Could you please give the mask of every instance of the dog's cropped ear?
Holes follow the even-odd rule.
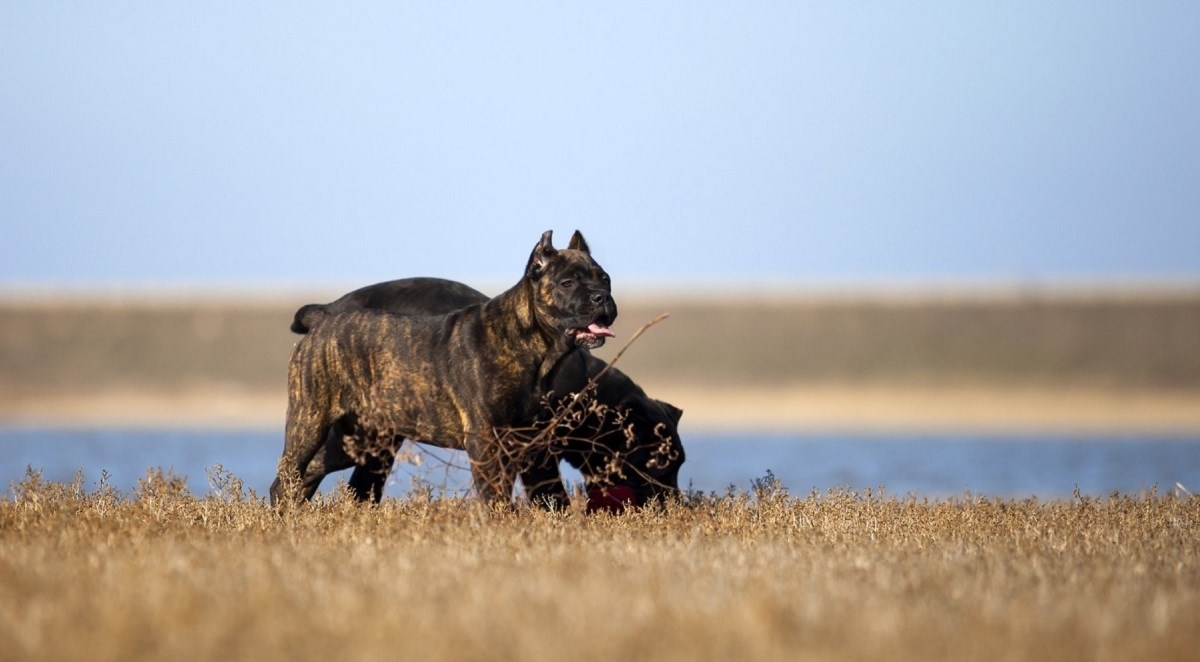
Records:
[[[578,250],[590,254],[589,248],[583,236],[579,230],[576,230],[570,240],[568,248],[574,250]]]
[[[552,230],[547,230],[542,236],[539,242],[532,251],[527,267],[526,273],[529,278],[539,278],[544,271],[551,257],[557,253],[557,249],[552,246]]]
[[[683,410],[668,402],[657,400],[658,403],[671,418],[677,426],[678,425],[683,414]]]

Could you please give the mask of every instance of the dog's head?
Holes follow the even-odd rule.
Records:
[[[649,398],[640,398],[617,406],[627,411],[625,448],[628,479],[627,483],[634,489],[640,505],[656,498],[662,500],[679,492],[678,477],[680,469],[685,460],[685,453],[678,430],[678,425],[683,413],[679,408],[667,402]]]
[[[679,471],[686,458],[678,430],[682,411],[669,403],[642,395],[600,408],[586,411],[560,429],[565,458],[583,472],[592,486],[623,485],[633,490],[638,506],[656,500],[663,501],[679,493]]]
[[[609,327],[617,317],[617,308],[612,298],[609,276],[592,257],[582,234],[578,230],[574,233],[566,249],[558,250],[552,244],[552,231],[546,231],[534,249],[527,265],[525,276],[533,285],[535,314],[540,325],[564,336],[570,346],[592,349],[602,346],[606,338],[614,336]]]

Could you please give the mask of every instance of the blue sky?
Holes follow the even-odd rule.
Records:
[[[1200,2],[865,3],[839,2],[687,3],[76,3],[6,2],[0,5],[0,284],[24,285],[234,284],[358,284],[411,275],[437,275],[487,282],[515,281],[541,231],[553,228],[560,243],[579,227],[617,283],[920,281],[1031,281],[1200,277]]]

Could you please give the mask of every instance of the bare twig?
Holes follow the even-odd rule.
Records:
[[[552,437],[556,429],[567,417],[573,413],[573,406],[584,400],[584,396],[595,390],[600,380],[617,362],[625,352],[643,333],[669,316],[667,313],[662,313],[640,327],[621,348],[613,358],[596,376],[589,378],[587,384],[580,392],[575,394],[570,404],[556,412],[547,425],[534,439],[535,443]]]

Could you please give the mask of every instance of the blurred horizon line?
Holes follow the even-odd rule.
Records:
[[[692,279],[688,280],[634,279],[614,282],[614,294],[635,299],[688,299],[791,300],[988,300],[1123,298],[1190,298],[1200,296],[1200,274],[1193,276],[1127,276],[1032,278],[860,278]],[[0,303],[41,302],[51,299],[63,302],[125,302],[168,303],[172,301],[274,301],[306,298],[317,301],[330,301],[350,291],[373,284],[369,282],[323,282],[291,280],[168,280],[87,282],[69,281],[0,281]],[[465,281],[488,295],[496,295],[515,284],[489,277]]]

